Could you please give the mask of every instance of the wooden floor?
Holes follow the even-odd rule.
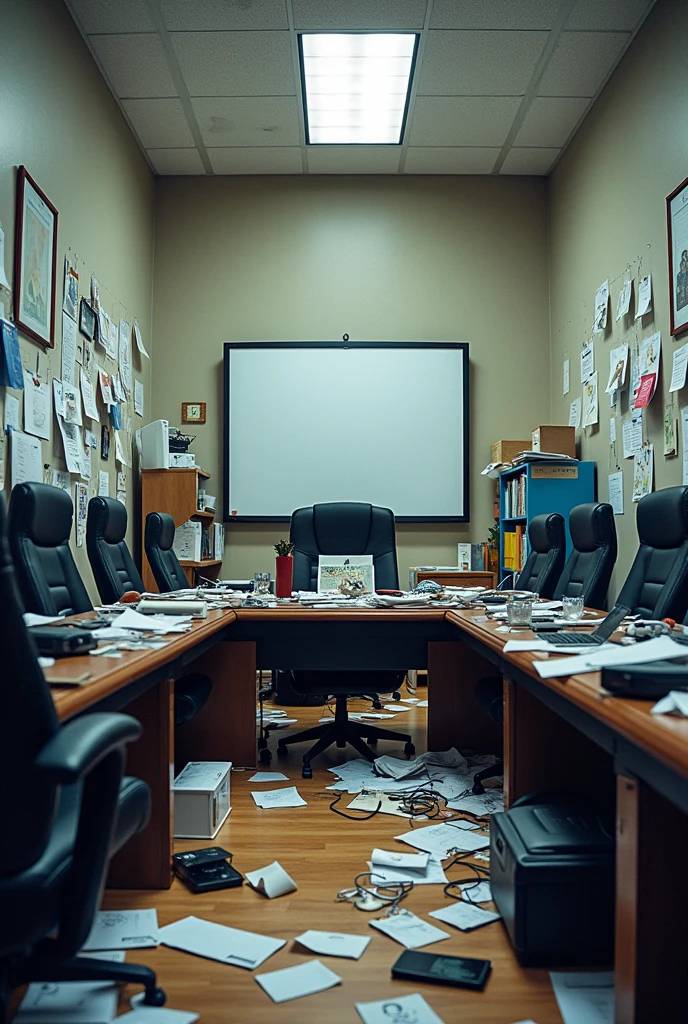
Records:
[[[313,761],[314,779],[301,779],[301,757],[306,747],[298,744],[284,760],[274,757],[270,769],[283,770],[309,805],[301,808],[262,810],[255,806],[248,781],[253,772],[233,772],[231,784],[232,812],[214,842],[234,853],[234,865],[242,874],[278,860],[299,886],[297,892],[270,901],[247,886],[196,896],[176,879],[168,892],[107,891],[104,908],[156,907],[160,926],[189,915],[287,940],[286,946],[257,969],[257,974],[296,965],[316,956],[292,943],[294,937],[309,928],[372,935],[372,941],[359,961],[321,956],[322,962],[342,977],[342,984],[323,993],[275,1005],[249,972],[167,948],[129,952],[126,959],[153,966],[168,996],[167,1007],[199,1012],[203,1024],[292,1024],[336,1024],[360,1021],[353,1004],[420,992],[446,1024],[508,1024],[530,1018],[538,1024],[562,1024],[546,971],[518,967],[500,921],[466,934],[442,924],[452,937],[425,950],[490,959],[494,967],[484,993],[391,980],[390,968],[404,948],[369,926],[369,915],[334,899],[339,889],[350,886],[376,846],[391,849],[398,845],[393,837],[409,828],[403,819],[382,814],[361,823],[343,819],[328,808],[335,795],[324,788],[335,780],[327,768],[356,754],[334,748]],[[403,905],[421,916],[448,903],[441,886],[417,886]],[[412,732],[418,753],[425,749],[425,709],[415,708],[389,722],[391,728]],[[274,753],[278,737],[313,725],[324,712],[319,708],[285,708],[299,724],[272,734],[270,746]],[[402,744],[380,742],[379,751],[402,757]],[[202,841],[177,841],[177,851],[214,844]],[[128,1008],[124,991],[119,1012]],[[448,876],[460,877],[457,867]],[[354,798],[345,796],[340,807]]]

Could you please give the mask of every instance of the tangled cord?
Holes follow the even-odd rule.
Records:
[[[485,881],[489,881],[490,873],[489,868],[467,862],[467,858],[473,856],[473,852],[465,852],[456,855],[444,870],[447,871],[457,863],[475,873],[471,876],[461,877],[448,882],[443,888],[444,894],[450,898],[458,900],[463,898],[464,892],[468,893]],[[470,896],[466,896],[467,902],[472,902]],[[466,885],[466,890],[461,889],[461,885]]]

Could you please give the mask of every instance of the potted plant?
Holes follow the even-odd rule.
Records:
[[[276,576],[275,593],[278,598],[287,598],[291,596],[292,590],[293,568],[293,553],[294,544],[287,540],[283,539],[273,546],[276,553]]]

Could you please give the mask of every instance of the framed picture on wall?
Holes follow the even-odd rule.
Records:
[[[36,341],[48,347],[54,347],[54,331],[57,255],[57,230],[58,212],[22,165],[18,170],[15,233],[15,321],[18,327]]]
[[[667,197],[668,258],[669,262],[670,306],[671,335],[675,336],[688,330],[688,177]]]

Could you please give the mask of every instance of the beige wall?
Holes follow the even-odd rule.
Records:
[[[659,386],[646,415],[645,439],[654,443],[655,489],[682,483],[681,457],[663,457],[663,418],[671,375],[672,353],[676,345],[670,335],[665,197],[688,175],[686,96],[688,92],[688,63],[685,56],[685,41],[688,36],[688,5],[682,0],[660,0],[549,181],[551,308],[551,412],[553,421],[567,421],[570,401],[581,394],[578,355],[591,330],[595,291],[605,279],[611,278],[611,326],[604,335],[595,335],[595,361],[600,383],[600,422],[581,436],[581,457],[598,462],[598,498],[608,500],[607,474],[617,469],[610,457],[610,398],[603,394],[609,371],[609,349],[624,342],[632,345],[659,330],[662,335],[662,363]],[[625,512],[616,518],[620,551],[609,597],[616,597],[638,546],[632,497],[633,461],[622,459],[621,423],[628,415],[628,388],[617,412],[617,447],[624,478]],[[628,266],[637,296],[637,277],[652,273],[654,313],[638,321],[614,321],[617,298]],[[562,398],[562,364],[567,354],[571,359],[571,394]],[[674,399],[676,416],[688,398],[684,389]]]
[[[58,210],[58,252],[56,346],[47,350],[25,337],[20,338],[25,368],[35,369],[37,354],[43,379],[61,375],[61,312],[64,256],[69,248],[79,256],[80,293],[89,293],[91,271],[100,279],[103,306],[113,317],[137,316],[147,346],[151,345],[151,313],[154,224],[154,179],[63,3],[54,0],[11,0],[2,4],[0,51],[2,110],[0,118],[0,217],[6,236],[5,270],[12,281],[16,170],[22,163]],[[43,462],[64,470],[58,426],[53,416],[51,441],[43,441]],[[100,450],[94,454],[90,494],[97,493],[99,469],[108,469],[111,494],[115,495],[116,471],[113,449],[107,462],[100,461]],[[146,405],[150,408],[150,365],[134,353],[134,376],[144,382]],[[93,597],[95,592],[84,546],[76,553],[79,566]],[[135,506],[132,472],[128,471],[128,501],[131,541],[137,536],[132,526]],[[100,348],[99,357],[108,370],[116,369]],[[133,400],[128,407],[133,427],[143,421],[134,415]],[[5,492],[9,495],[10,467],[7,463]],[[0,387],[0,415],[4,412],[4,389]]]
[[[158,184],[154,326],[156,345],[153,414],[178,425],[182,401],[207,401],[207,424],[193,428],[197,461],[213,475],[206,490],[221,496],[222,418],[221,362],[223,341],[299,339],[337,340],[347,331],[353,340],[462,340],[471,343],[471,524],[467,527],[401,524],[398,529],[399,566],[402,585],[410,564],[456,564],[456,541],[485,539],[492,520],[493,484],[480,476],[495,438],[527,436],[532,427],[547,420],[549,408],[548,311],[544,180],[540,179],[440,178],[160,178]],[[274,567],[272,544],[287,532],[286,524],[237,524],[228,531],[223,574],[237,578]],[[420,395],[413,414],[432,413],[432,397]],[[275,438],[275,444],[289,443],[287,423],[284,437]]]

